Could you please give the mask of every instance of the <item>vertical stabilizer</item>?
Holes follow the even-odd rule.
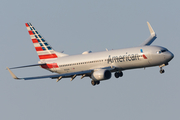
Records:
[[[53,50],[53,49],[47,42],[34,27],[31,23],[25,23],[26,26],[29,34],[34,45],[36,51],[40,60],[51,59],[60,57],[67,56],[66,54],[60,53],[57,52]]]

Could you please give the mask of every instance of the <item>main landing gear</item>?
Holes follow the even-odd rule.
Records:
[[[123,72],[115,72],[114,76],[116,77],[114,78],[118,78],[123,76]]]
[[[96,81],[92,80],[91,83],[93,86],[101,84],[100,83],[100,81]]]

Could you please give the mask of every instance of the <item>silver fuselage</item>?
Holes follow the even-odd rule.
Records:
[[[159,66],[163,64],[167,64],[174,56],[170,51],[163,47],[157,46],[140,46],[142,47],[137,47],[122,49],[108,51],[98,52],[86,54],[75,55],[63,57],[46,61],[47,64],[57,63],[58,67],[59,68],[56,68],[46,69],[60,74],[66,73],[82,71],[86,70],[97,69],[112,66],[118,69],[114,70],[117,71],[121,71],[129,69],[142,68],[154,66]]]

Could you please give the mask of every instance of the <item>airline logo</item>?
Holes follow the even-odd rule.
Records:
[[[130,54],[126,55],[114,56],[110,57],[112,56],[110,54],[107,61],[107,63],[114,63],[121,62],[134,61],[139,60],[140,56],[141,55],[135,54]]]
[[[146,54],[144,54],[142,55],[144,59],[148,59],[147,58],[145,55]],[[141,53],[143,53],[143,51],[144,50],[140,49]]]
[[[140,58],[148,59],[145,54],[125,54],[127,55],[114,56],[110,57],[112,56],[110,54],[107,60],[107,63],[111,63],[124,62],[133,61],[140,60]],[[143,53],[143,51],[144,50],[140,49],[140,52]]]
[[[31,38],[35,48],[39,57],[39,59],[46,59],[57,58],[57,56],[52,48],[45,40],[32,25],[31,23],[25,23],[26,26],[29,34]]]

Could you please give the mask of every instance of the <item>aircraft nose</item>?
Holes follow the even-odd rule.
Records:
[[[169,61],[173,59],[174,58],[174,54],[169,51],[169,52],[166,56]]]

